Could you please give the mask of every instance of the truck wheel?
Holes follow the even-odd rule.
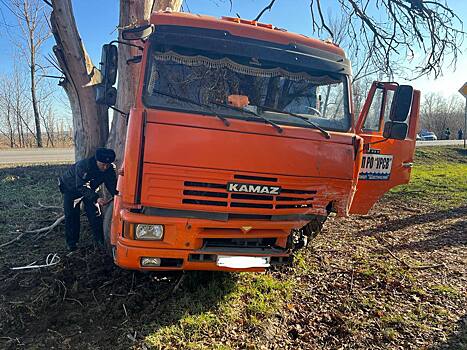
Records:
[[[104,243],[105,249],[108,255],[112,257],[112,253],[111,238],[110,239],[111,231],[111,226],[113,210],[114,205],[113,200],[110,204],[105,207],[103,215],[103,225]]]
[[[301,229],[304,235],[310,240],[314,239],[321,231],[322,228],[325,221],[326,221],[326,217],[321,217],[311,221]]]
[[[296,251],[304,247],[307,247],[309,242],[315,238],[321,231],[323,225],[327,218],[328,217],[317,217],[304,226],[298,230],[293,230],[292,234],[289,237],[291,241],[287,244],[292,247],[293,251]]]

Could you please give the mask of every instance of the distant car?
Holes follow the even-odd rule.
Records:
[[[422,139],[420,135],[418,134],[416,134],[416,141],[421,141]]]
[[[420,135],[422,141],[436,141],[437,139],[437,138],[436,134],[432,132],[426,131],[427,132],[422,132]]]

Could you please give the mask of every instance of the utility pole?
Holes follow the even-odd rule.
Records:
[[[466,148],[467,130],[467,81],[459,90],[459,91],[463,96],[465,99],[465,103],[464,122],[464,130],[463,134],[464,144],[464,149]]]

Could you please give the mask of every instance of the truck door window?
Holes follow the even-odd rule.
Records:
[[[363,127],[363,131],[372,131],[376,132],[380,131],[380,127],[381,123],[380,124],[382,108],[384,107],[383,102],[384,94],[384,90],[380,88],[377,88],[374,95],[367,115]]]
[[[388,89],[386,90],[385,91],[385,107],[383,117],[383,126],[388,120],[389,122],[389,117],[391,109],[392,102],[394,94],[394,90],[390,90]]]

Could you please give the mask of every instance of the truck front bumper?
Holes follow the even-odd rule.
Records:
[[[234,268],[218,266],[217,259],[220,256],[243,256],[268,257],[271,265],[276,265],[290,262],[290,258],[287,253],[263,254],[245,255],[244,252],[233,253],[219,252],[220,253],[210,252],[208,253],[204,251],[168,249],[146,248],[138,248],[126,245],[118,241],[114,255],[116,264],[123,268],[135,270],[152,270],[156,271],[183,270],[207,270],[230,271],[264,271],[265,267]],[[142,258],[159,258],[161,262],[161,266],[142,266]]]
[[[143,214],[133,213],[123,209],[120,213],[123,223],[122,227],[129,227],[138,223],[151,224],[162,224],[165,228],[164,238],[160,241],[150,241],[136,240],[119,232],[114,235],[113,244],[115,264],[123,268],[137,270],[208,270],[231,271],[264,271],[265,267],[244,267],[240,268],[220,266],[218,258],[227,256],[238,257],[265,257],[271,266],[289,262],[289,251],[286,246],[290,231],[296,223],[290,222],[256,222],[236,220],[221,223],[209,220],[148,216]],[[205,243],[210,240],[229,239],[237,240],[260,239],[264,238],[275,239],[276,245],[269,247],[229,246],[209,246]],[[143,266],[143,258],[160,258],[160,266]],[[245,230],[246,226],[250,230]]]

